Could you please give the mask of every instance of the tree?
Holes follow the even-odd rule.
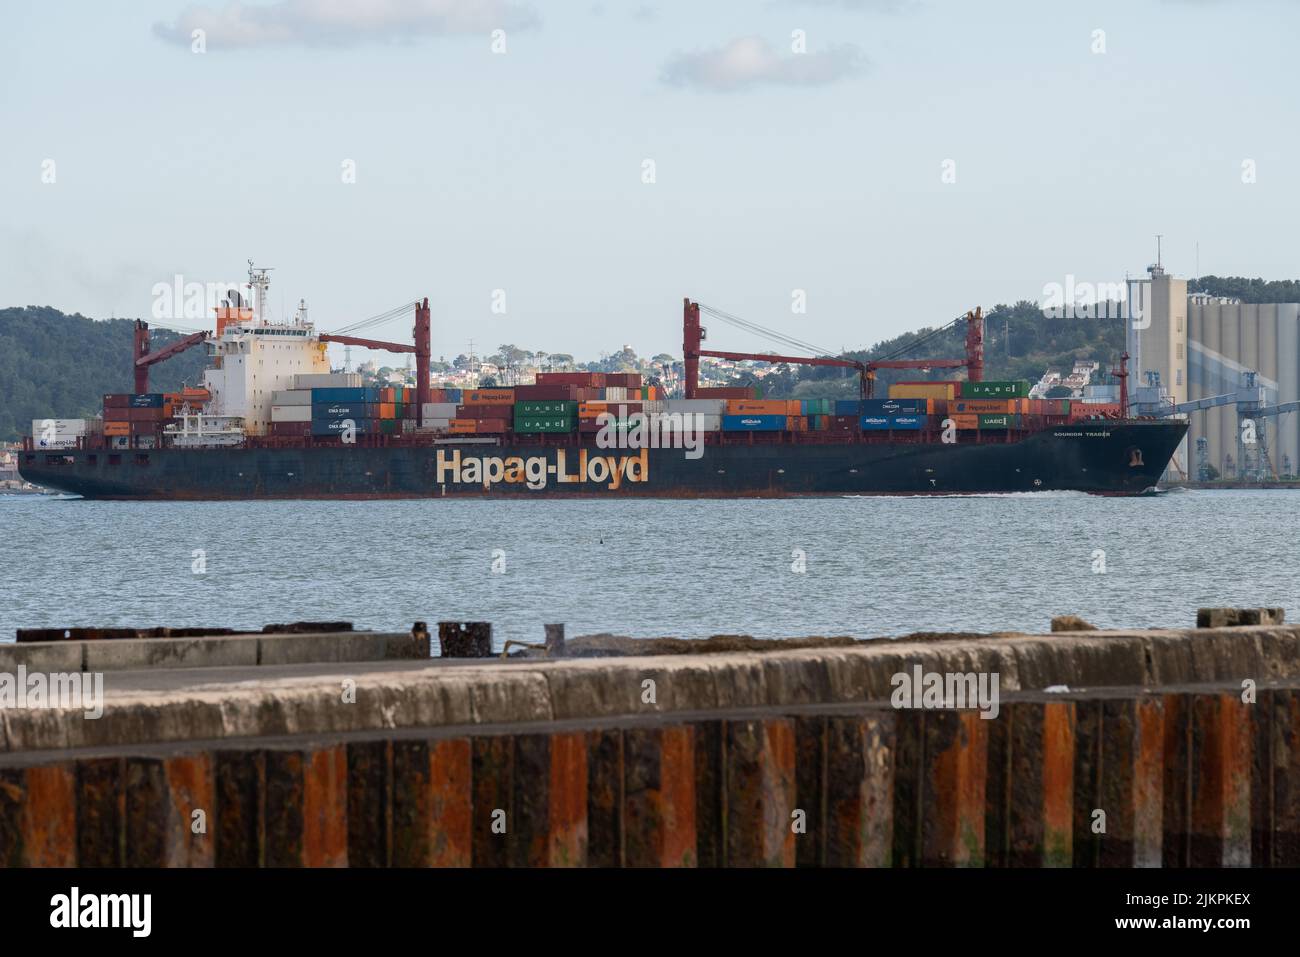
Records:
[[[489,375],[482,378],[479,383],[479,388],[488,389],[497,387],[497,381],[495,377],[491,375]]]
[[[557,366],[562,369],[572,367],[574,363],[574,358],[572,355],[563,353],[551,353],[550,358],[551,366],[553,369]]]

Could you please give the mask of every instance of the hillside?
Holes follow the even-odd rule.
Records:
[[[1013,305],[999,304],[985,314],[985,379],[1039,379],[1049,367],[1067,372],[1076,359],[1097,361],[1105,371],[1117,364],[1124,345],[1124,323],[1118,319],[1048,319],[1035,302],[1021,301]],[[853,371],[819,367],[794,366],[762,379],[764,396],[776,397],[850,396],[856,394],[857,378]],[[923,329],[880,342],[866,350],[845,352],[844,357],[867,360],[902,352],[900,358],[961,358],[964,354],[965,323],[959,323],[957,327],[920,344],[913,344],[934,330]],[[928,372],[905,370],[882,370],[877,376],[877,394],[884,394],[886,384],[897,381],[965,377],[962,371],[941,369]],[[740,376],[735,381],[741,383],[749,377]]]
[[[131,362],[134,319],[93,320],[80,315],[67,315],[50,307],[0,308],[0,441],[13,441],[30,431],[32,419],[48,417],[73,418],[94,416],[101,408],[103,393],[132,391]],[[158,391],[176,391],[184,384],[199,384],[206,361],[205,350],[198,346],[152,368],[150,386]],[[156,328],[150,329],[155,349],[174,341],[180,335]]]

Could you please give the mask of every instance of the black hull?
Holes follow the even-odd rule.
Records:
[[[1188,428],[1182,421],[1091,422],[1042,429],[1017,441],[798,443],[794,445],[709,445],[697,460],[676,449],[603,450],[593,446],[495,446],[279,447],[275,449],[207,449],[25,451],[19,454],[19,470],[26,481],[89,498],[128,499],[386,498],[492,497],[541,498],[604,497],[695,498],[791,497],[795,495],[960,494],[1071,491],[1130,496],[1153,489]]]
[[[94,499],[184,499],[488,497],[680,497],[719,498],[895,494],[966,494],[1071,490],[1114,495],[1138,495],[1154,487],[1186,432],[1186,422],[1168,421],[1085,422],[1046,428],[1015,441],[798,443],[708,445],[698,459],[689,459],[681,449],[605,450],[590,444],[568,446],[482,445],[121,450],[80,450],[20,453],[20,473],[29,482]]]

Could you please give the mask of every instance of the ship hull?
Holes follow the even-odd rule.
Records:
[[[872,442],[707,445],[693,458],[681,449],[599,449],[593,444],[562,446],[464,444],[378,447],[316,446],[267,448],[41,451],[20,453],[20,473],[30,482],[93,499],[240,499],[484,497],[673,497],[718,498],[894,494],[937,495],[1074,490],[1098,494],[1136,495],[1154,488],[1187,429],[1182,421],[1092,421],[1044,428],[1013,442]]]

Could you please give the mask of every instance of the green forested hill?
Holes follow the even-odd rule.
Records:
[[[94,320],[78,315],[67,315],[50,307],[0,308],[0,441],[12,441],[29,432],[32,419],[48,417],[73,418],[94,416],[100,409],[104,393],[132,391],[131,363],[134,319]],[[183,384],[200,385],[206,357],[204,348],[198,346],[151,368],[150,387],[157,391],[177,391]],[[179,338],[179,334],[153,327],[151,343],[155,350]]]
[[[1012,305],[999,304],[985,314],[985,379],[1039,379],[1049,367],[1066,373],[1077,359],[1098,361],[1103,372],[1117,364],[1124,345],[1124,321],[1120,319],[1046,319],[1037,303],[1022,301]],[[794,366],[763,379],[763,395],[775,397],[855,396],[858,376],[854,371],[820,367]],[[953,329],[918,344],[932,329],[911,332],[876,344],[866,350],[846,352],[843,356],[864,361],[901,352],[898,358],[915,359],[964,357],[965,322]],[[882,370],[877,376],[877,395],[884,395],[887,383],[903,380],[942,379],[965,376],[960,370],[936,369],[928,373],[914,370]]]

